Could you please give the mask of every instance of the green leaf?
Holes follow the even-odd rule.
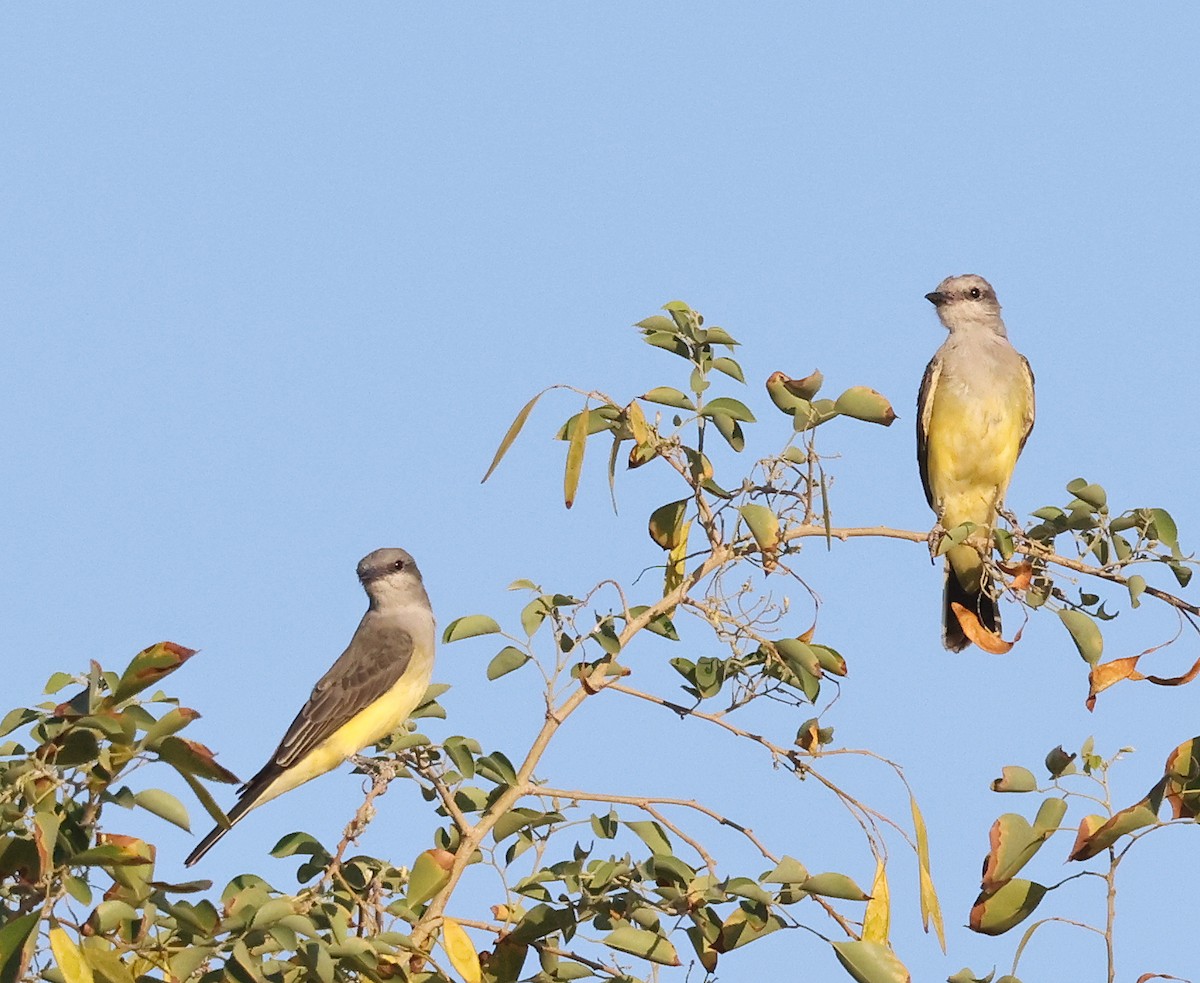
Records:
[[[674,946],[664,937],[652,932],[630,926],[620,926],[611,932],[600,941],[609,947],[642,958],[657,964],[669,966],[680,966],[680,961]]]
[[[725,414],[718,413],[711,415],[711,421],[717,430],[735,452],[743,452],[745,445],[745,438],[740,423]]]
[[[147,729],[144,740],[146,745],[152,747],[156,742],[181,730],[201,716],[197,711],[184,707],[176,707],[167,712]]]
[[[651,539],[664,550],[674,549],[679,543],[690,498],[664,504],[653,511],[649,520],[649,534]]]
[[[671,387],[655,387],[644,394],[641,398],[647,401],[680,409],[689,410],[695,410],[695,405],[690,398],[680,391]]]
[[[778,516],[770,509],[765,506],[756,504],[747,504],[739,507],[738,511],[746,522],[755,541],[761,550],[773,550],[778,546],[780,538],[780,530]]]
[[[1127,587],[1129,594],[1132,607],[1136,608],[1140,606],[1140,596],[1145,590],[1147,585],[1144,577],[1138,574],[1132,574],[1127,581]]]
[[[580,422],[572,432],[568,446],[564,471],[564,502],[567,509],[573,507],[578,487],[584,458],[590,415],[589,407],[585,403]]]
[[[38,714],[33,710],[19,707],[8,712],[0,723],[0,737],[4,736],[21,727],[33,720],[37,719]]]
[[[718,357],[713,360],[712,367],[717,370],[744,384],[745,380],[742,369],[738,362],[728,357]]]
[[[1079,478],[1067,484],[1066,490],[1077,498],[1081,500],[1094,510],[1100,511],[1105,509],[1107,504],[1106,492],[1101,486],[1088,483],[1085,479]]]
[[[139,652],[129,664],[123,673],[112,696],[113,703],[120,703],[153,685],[180,667],[195,654],[196,650],[189,649],[172,642],[160,642]]]
[[[493,681],[521,667],[532,659],[526,652],[511,646],[506,646],[489,663],[486,672],[488,680]]]
[[[804,432],[815,428],[836,417],[839,413],[833,400],[822,399],[811,402],[804,401],[796,408],[793,414],[793,426],[795,431]]]
[[[922,813],[914,796],[910,795],[910,808],[913,820],[919,868],[919,893],[923,927],[927,933],[932,922],[943,953],[946,949],[943,915],[931,872],[929,843],[927,829]]]
[[[804,672],[814,677],[820,677],[822,672],[816,652],[806,643],[797,638],[788,638],[775,641],[774,646],[779,655],[793,672],[802,679]]]
[[[1064,609],[1058,611],[1058,615],[1070,634],[1082,658],[1091,665],[1098,664],[1103,650],[1103,637],[1093,618],[1080,611]]]
[[[36,929],[40,918],[40,910],[15,918],[0,928],[0,978],[6,983],[14,981],[21,975],[19,971],[24,961],[21,957],[27,940]]]
[[[187,810],[177,798],[164,790],[156,789],[146,789],[135,794],[134,799],[137,805],[186,831],[190,833],[190,822]]]
[[[515,769],[507,757],[501,751],[496,751],[476,759],[476,766],[478,774],[500,785],[514,786],[518,783]]]
[[[476,636],[499,633],[501,629],[498,623],[488,615],[471,615],[458,618],[451,622],[444,630],[442,640],[444,644]]]
[[[670,842],[662,828],[657,822],[649,820],[643,821],[631,821],[625,823],[626,827],[633,831],[646,845],[652,854],[671,855],[673,851]]]
[[[1022,766],[1003,766],[1002,771],[1002,776],[991,783],[991,790],[995,792],[1011,792],[1015,793],[1035,791],[1037,787],[1036,779],[1032,772]]]
[[[866,422],[889,426],[898,418],[889,401],[880,393],[873,389],[863,386],[857,386],[848,389],[840,395],[834,404],[834,408],[839,414]]]
[[[543,391],[529,400],[519,412],[505,434],[488,469],[480,483],[485,482],[495,470],[503,457],[517,437],[525,424],[531,412]]]
[[[1178,534],[1175,522],[1169,513],[1163,509],[1156,508],[1148,510],[1152,520],[1152,526],[1151,533],[1152,537],[1171,548],[1173,552],[1178,553]]]
[[[869,896],[847,875],[834,872],[828,872],[809,876],[800,886],[805,891],[812,894],[852,901],[867,901]]]
[[[801,884],[808,879],[809,873],[801,862],[792,857],[785,855],[774,869],[760,878],[763,883],[797,885]]]
[[[420,854],[411,867],[407,887],[406,898],[410,906],[416,907],[430,900],[448,883],[453,856],[446,851],[428,850]]]
[[[911,983],[911,975],[889,947],[878,942],[851,940],[831,943],[838,961],[857,983]]]
[[[707,341],[711,344],[720,344],[728,346],[737,346],[741,344],[734,339],[723,329],[719,327],[711,327],[706,329]]]
[[[993,936],[1002,934],[1021,922],[1034,911],[1046,893],[1047,888],[1035,882],[1017,878],[1007,882],[993,894],[982,893],[977,899],[970,913],[969,926],[975,932]]]
[[[524,914],[507,938],[510,942],[525,944],[531,943],[555,932],[573,929],[576,923],[575,911],[570,907],[557,909],[544,904],[539,904]]]
[[[724,415],[741,422],[752,423],[756,421],[751,411],[742,403],[735,399],[727,397],[720,397],[709,401],[700,411],[702,416],[711,417],[715,415]]]

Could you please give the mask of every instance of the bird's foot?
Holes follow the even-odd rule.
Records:
[[[939,520],[930,531],[927,537],[927,545],[930,553],[931,563],[936,561],[938,557],[942,541],[946,534],[946,531]]]

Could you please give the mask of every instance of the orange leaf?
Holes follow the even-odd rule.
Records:
[[[1005,654],[1011,650],[1013,643],[1004,641],[1002,637],[989,631],[983,626],[974,612],[958,602],[952,602],[951,607],[964,633],[969,640],[985,651],[991,654]]]
[[[1092,711],[1098,694],[1116,683],[1125,679],[1140,680],[1146,678],[1135,670],[1141,655],[1114,660],[1092,666],[1089,675],[1090,692],[1086,702],[1087,709]]]

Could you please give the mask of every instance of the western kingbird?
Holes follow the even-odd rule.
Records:
[[[989,282],[976,275],[950,276],[925,297],[936,306],[939,319],[950,335],[927,366],[920,388],[917,419],[918,460],[926,497],[943,532],[968,521],[976,524],[988,536],[1001,506],[1018,457],[1032,429],[1035,417],[1034,378],[1028,361],[1010,344],[995,293]],[[950,605],[957,602],[976,615],[984,629],[999,635],[1000,618],[980,552],[968,543],[948,549],[943,604],[943,643],[948,650],[959,652],[970,643]]]
[[[368,596],[370,604],[345,652],[319,681],[267,764],[239,790],[239,799],[228,814],[229,825],[217,825],[186,858],[185,866],[194,865],[233,825],[254,808],[330,770],[365,747],[374,744],[400,726],[419,703],[431,680],[435,645],[435,621],[420,573],[411,556],[400,548],[382,548],[367,555],[357,565],[357,575]]]

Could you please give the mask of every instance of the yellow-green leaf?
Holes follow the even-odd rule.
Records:
[[[467,638],[490,634],[499,633],[501,629],[498,623],[488,615],[471,615],[457,618],[449,624],[444,631],[442,639],[444,644]]]
[[[1058,615],[1070,634],[1082,658],[1091,665],[1099,663],[1103,650],[1103,637],[1094,619],[1081,611],[1065,609],[1058,611]]]
[[[694,410],[695,406],[691,399],[682,392],[671,387],[654,387],[640,398],[648,401],[680,409]]]
[[[573,429],[568,446],[564,476],[564,505],[569,509],[573,506],[580,478],[586,444],[590,411],[586,404],[581,414],[580,424]]]
[[[780,538],[780,530],[778,517],[773,511],[765,506],[756,504],[747,504],[739,507],[739,511],[749,527],[751,533],[759,547],[764,550],[773,550],[778,546]]]
[[[886,944],[889,940],[890,926],[890,896],[886,872],[886,866],[882,859],[877,858],[877,865],[870,898],[867,904],[863,921],[862,940]]]
[[[147,789],[134,794],[134,800],[138,806],[183,829],[190,832],[190,822],[187,810],[179,800],[168,792],[158,789]]]
[[[534,406],[544,391],[531,398],[519,412],[505,434],[488,469],[480,483],[485,482],[495,470],[503,457],[517,437],[525,424]]]
[[[673,945],[665,938],[653,932],[627,925],[618,927],[601,940],[607,946],[645,959],[656,964],[671,966],[680,966],[680,961]]]
[[[61,926],[49,930],[49,941],[54,958],[67,983],[93,983],[94,979],[92,970],[85,960],[78,946]]]
[[[482,973],[478,955],[468,935],[458,922],[451,918],[444,916],[442,924],[442,944],[453,967],[463,979],[465,983],[481,983]]]
[[[864,939],[860,941],[841,941],[831,943],[838,961],[857,983],[911,983],[911,975],[889,947],[881,943]]]
[[[927,933],[932,923],[943,952],[946,948],[943,918],[931,871],[928,835],[923,816],[915,798],[910,795],[910,805],[913,821],[919,867],[919,889],[922,920],[924,929]]]

